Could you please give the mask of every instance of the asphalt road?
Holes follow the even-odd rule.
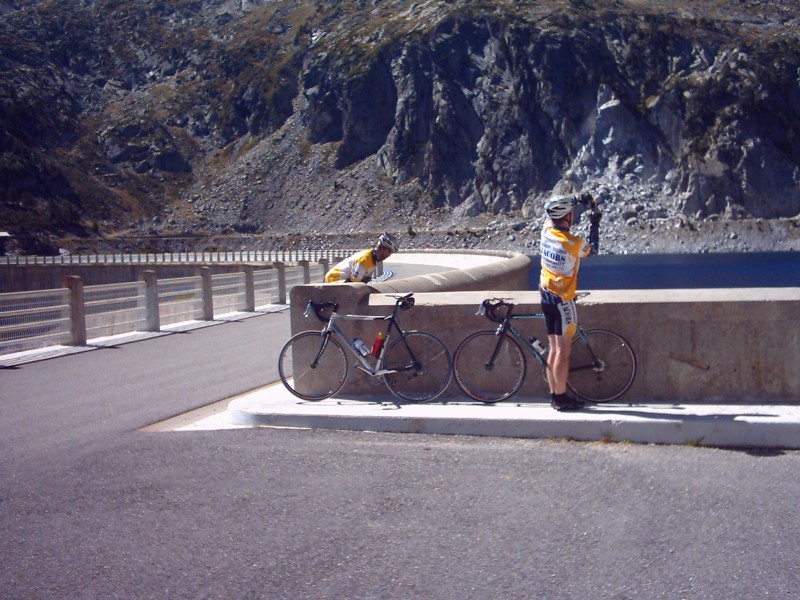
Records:
[[[142,426],[276,380],[275,353],[288,334],[288,315],[284,312],[0,371],[0,598],[57,598],[398,598],[457,599],[532,598],[699,598],[706,599],[797,598],[800,587],[800,453],[726,451],[705,448],[271,429],[249,429],[176,433],[143,433]]]

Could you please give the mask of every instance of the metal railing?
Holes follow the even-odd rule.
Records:
[[[235,311],[242,309],[246,306],[245,295],[246,291],[245,286],[245,273],[232,273],[212,275],[212,285],[213,309],[215,314],[222,314]]]
[[[281,282],[279,270],[266,270],[254,271],[253,277],[254,297],[254,301],[257,306],[269,304],[272,297],[280,297],[280,288]],[[324,277],[318,277],[315,281],[322,281]]]
[[[70,311],[70,289],[64,288],[33,293],[29,292],[19,292],[0,295],[0,353],[8,353],[46,346],[68,344],[72,341]]]
[[[86,345],[86,340],[138,331],[160,331],[163,327],[194,320],[212,320],[221,315],[238,312],[253,312],[259,307],[285,303],[292,286],[322,280],[327,269],[327,260],[310,266],[307,261],[294,267],[275,262],[268,270],[244,265],[241,272],[211,274],[211,267],[201,267],[201,275],[157,280],[153,270],[143,271],[144,281],[84,286],[79,276],[66,276],[63,288],[0,294],[0,355],[58,345]]]
[[[97,338],[135,331],[146,331],[147,325],[146,284],[142,281],[134,282],[84,287],[84,307],[86,332],[87,338]]]
[[[158,280],[159,321],[161,326],[170,325],[186,321],[202,319],[203,311],[202,279],[199,275],[195,277],[174,278]],[[269,303],[269,298],[266,298],[265,304]]]

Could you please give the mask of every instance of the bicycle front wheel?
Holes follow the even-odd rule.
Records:
[[[616,333],[602,329],[586,330],[586,343],[578,334],[573,341],[568,380],[569,387],[577,396],[592,402],[606,402],[618,398],[628,390],[634,379],[636,371],[636,360],[634,352],[626,340]]]
[[[452,376],[452,359],[447,347],[439,338],[429,333],[418,331],[412,331],[395,339],[385,350],[383,368],[394,372],[383,375],[385,384],[394,395],[403,400],[410,402],[421,402],[433,400],[444,392],[448,385]]]
[[[279,374],[284,386],[294,395],[307,401],[318,401],[332,396],[341,390],[347,378],[348,368],[345,352],[339,343],[331,336],[318,331],[306,331],[293,336],[284,346],[279,355]]]
[[[456,351],[454,361],[454,374],[459,387],[468,395],[474,399],[486,403],[494,403],[505,399],[515,394],[521,387],[525,378],[526,366],[524,354],[517,341],[505,334],[498,336],[495,331],[481,331],[472,334],[462,341]]]

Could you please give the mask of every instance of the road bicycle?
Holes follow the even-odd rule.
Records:
[[[499,324],[495,330],[479,331],[468,336],[459,345],[454,356],[454,374],[459,387],[473,399],[487,403],[493,403],[507,399],[516,393],[523,384],[527,370],[524,349],[543,367],[543,374],[546,380],[547,354],[549,349],[534,336],[528,339],[514,324],[515,320],[544,319],[544,313],[513,314],[514,304],[501,299],[487,299],[482,302],[477,313]],[[568,387],[580,398],[593,402],[606,402],[618,398],[630,388],[636,373],[636,357],[630,345],[621,335],[604,329],[584,329],[580,326],[573,340],[568,379]]]
[[[407,310],[415,305],[413,293],[392,297],[396,299],[393,312],[389,316],[338,314],[338,304],[331,302],[317,303],[310,300],[304,314],[307,319],[313,312],[324,325],[321,331],[311,330],[297,333],[285,345],[279,355],[279,373],[282,382],[292,394],[308,401],[319,401],[333,396],[341,390],[347,379],[349,368],[345,348],[355,357],[354,367],[376,379],[381,378],[392,394],[404,401],[421,402],[433,400],[443,393],[452,379],[452,359],[449,350],[439,338],[427,332],[405,330],[400,324],[397,317],[399,310]],[[351,341],[344,333],[337,322],[342,320],[383,321],[387,323],[385,332],[370,351],[358,340]]]

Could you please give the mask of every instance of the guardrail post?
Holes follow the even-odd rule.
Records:
[[[213,293],[211,271],[210,267],[205,266],[200,268],[200,274],[202,281],[202,296],[203,306],[202,311],[203,313],[202,320],[212,321],[214,317],[213,310]]]
[[[281,262],[274,262],[273,266],[278,272],[278,304],[287,304],[287,297],[286,274],[285,263]]]
[[[329,259],[325,258],[319,258],[318,263],[322,266],[323,276],[323,282],[325,276],[330,269],[330,263]]]
[[[255,312],[255,300],[254,277],[254,266],[250,265],[243,265],[242,270],[245,276],[245,303],[244,312]]]
[[[62,281],[62,287],[70,288],[70,314],[72,345],[79,346],[85,346],[87,343],[87,337],[85,311],[83,282],[79,276],[73,275],[68,275]]]
[[[303,269],[303,284],[310,284],[310,270],[309,261],[305,260],[299,260],[297,265]]]
[[[145,291],[146,315],[147,324],[146,331],[156,332],[160,331],[160,316],[159,309],[158,286],[156,272],[152,270],[144,270],[141,274],[145,284]]]

